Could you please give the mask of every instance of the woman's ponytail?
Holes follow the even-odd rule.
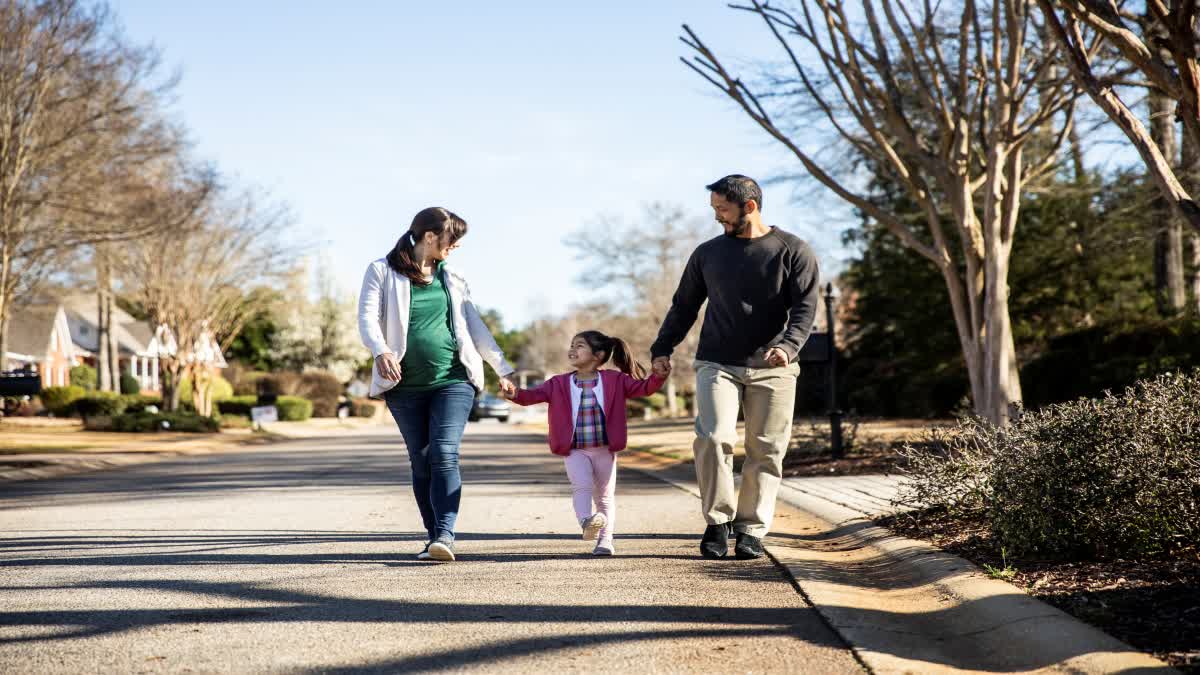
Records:
[[[466,234],[468,225],[464,220],[452,212],[440,207],[430,207],[417,213],[408,231],[402,235],[386,258],[389,265],[394,271],[407,277],[416,285],[424,286],[430,283],[425,278],[415,254],[416,243],[424,237],[425,233],[432,232],[448,243],[453,243]]]
[[[593,353],[602,353],[606,354],[599,365],[603,365],[611,359],[620,371],[638,379],[645,379],[647,371],[644,366],[634,359],[628,344],[621,338],[608,336],[598,331],[590,330],[579,333],[576,337],[581,338],[586,342]]]

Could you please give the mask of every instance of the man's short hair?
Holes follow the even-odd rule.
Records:
[[[738,174],[733,174],[724,177],[705,187],[710,191],[720,195],[729,201],[744,207],[747,202],[753,200],[761,211],[762,205],[762,190],[755,180],[744,175]]]

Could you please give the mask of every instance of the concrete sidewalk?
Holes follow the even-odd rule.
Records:
[[[857,476],[803,477],[787,478],[783,480],[779,498],[793,503],[806,499],[821,500],[835,506],[845,508],[866,518],[873,518],[894,513],[905,508],[895,503],[906,478],[897,474],[871,474]]]

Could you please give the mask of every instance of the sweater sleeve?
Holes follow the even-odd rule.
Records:
[[[358,319],[361,341],[374,357],[393,351],[386,342],[382,327],[384,290],[383,286],[386,275],[380,273],[377,265],[373,264],[366,269],[361,289],[359,303]]]
[[[790,361],[795,361],[812,330],[816,314],[819,294],[819,272],[817,260],[810,248],[804,246],[793,252],[793,260],[789,278],[786,283],[791,301],[787,325],[781,339],[772,347],[780,347],[787,353]]]
[[[626,398],[643,398],[659,391],[662,387],[666,380],[658,375],[654,374],[647,378],[640,380],[621,372],[620,377],[620,382],[623,388]]]
[[[707,298],[707,290],[702,273],[700,257],[700,248],[693,252],[686,265],[678,286],[672,300],[672,304],[663,322],[656,340],[651,347],[652,358],[671,355],[675,348],[685,337],[695,322],[701,307]]]
[[[542,403],[547,403],[550,399],[550,379],[540,385],[531,389],[518,389],[514,398],[510,400],[518,405],[527,406]]]

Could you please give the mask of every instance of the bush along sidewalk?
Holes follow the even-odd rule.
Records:
[[[904,450],[911,481],[898,501],[923,504],[922,510],[882,521],[906,536],[923,538],[998,572],[1037,597],[1177,666],[1200,669],[1200,370],[1190,375],[1170,374],[1141,382],[1117,396],[1073,401],[1023,413],[1007,427],[997,428],[978,421],[965,421],[952,431],[932,434],[928,442]]]

